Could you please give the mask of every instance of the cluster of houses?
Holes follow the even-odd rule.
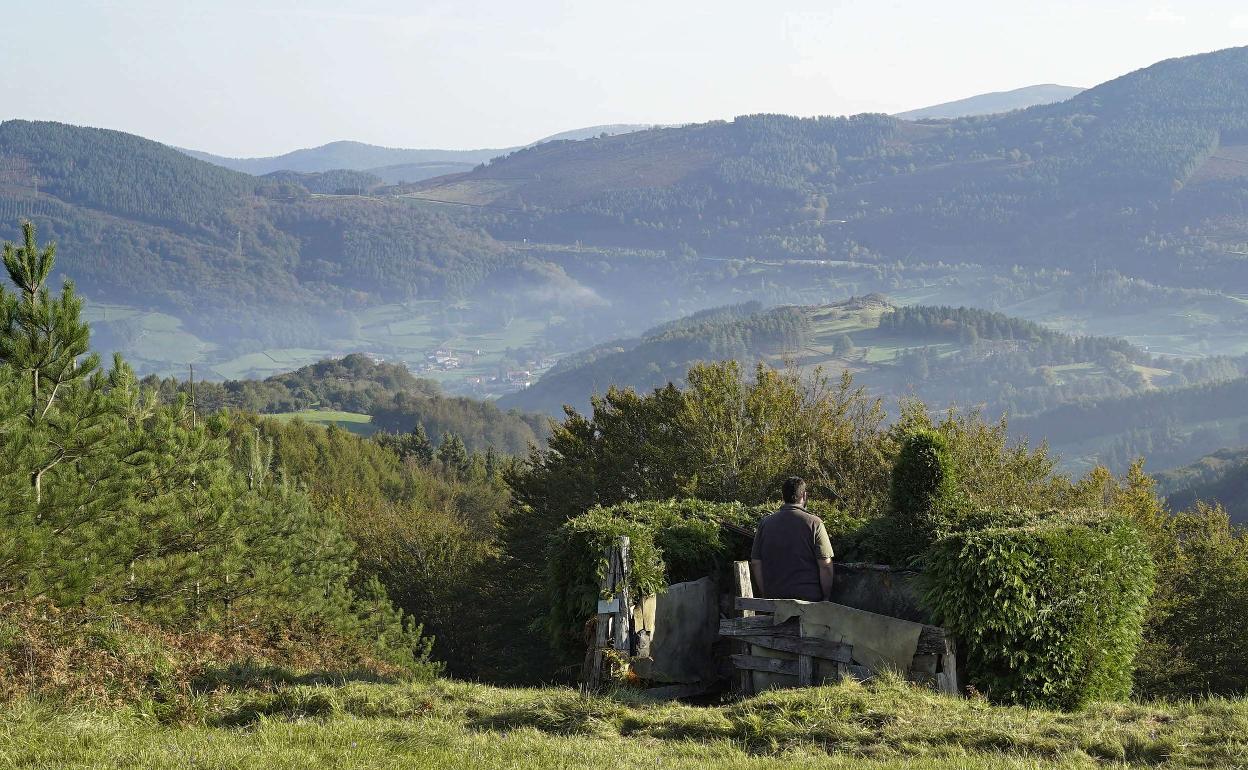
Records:
[[[500,376],[491,376],[487,377],[470,375],[464,377],[464,384],[472,391],[477,393],[508,392],[529,388],[536,377],[531,370],[509,370]]]
[[[525,389],[531,386],[542,371],[556,364],[556,358],[548,356],[537,356],[524,362],[515,369],[500,370],[495,376],[465,373],[458,386],[452,386],[453,392],[468,393],[480,396],[493,396]],[[447,372],[469,368],[482,356],[482,351],[457,351],[448,347],[441,347],[427,352],[419,365],[408,365],[413,373],[438,371]]]
[[[451,371],[471,364],[474,358],[481,355],[481,351],[477,350],[472,353],[457,353],[450,349],[440,348],[426,354],[423,370],[428,371],[434,370]]]

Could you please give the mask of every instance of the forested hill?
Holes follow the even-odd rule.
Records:
[[[896,117],[907,120],[936,119],[949,119],[1002,113],[1034,106],[1064,101],[1081,92],[1082,88],[1052,84],[1042,84],[1013,89],[1008,91],[987,93],[898,113]]]
[[[1199,501],[1212,505],[1217,504],[1222,505],[1235,523],[1248,524],[1248,448],[1220,450],[1189,465],[1158,474],[1160,489],[1166,496],[1168,504],[1175,510],[1190,508]]]
[[[149,376],[142,384],[153,389],[166,402],[172,402],[177,394],[194,395],[196,410],[208,416],[224,409],[264,414],[297,415],[314,422],[320,414],[335,416],[344,412],[369,418],[369,429],[405,434],[418,426],[437,445],[450,433],[460,438],[470,452],[492,450],[511,455],[525,455],[531,446],[543,443],[549,431],[547,416],[502,410],[492,402],[445,395],[437,382],[413,376],[404,365],[374,361],[363,355],[354,354],[338,359],[331,359],[261,380],[233,380],[195,383],[193,391],[189,381]]]
[[[385,197],[317,196],[291,179],[259,179],[199,161],[164,145],[124,133],[52,123],[14,120],[0,124],[0,237],[13,239],[19,218],[31,218],[45,238],[74,254],[64,270],[93,301],[127,304],[172,313],[193,330],[223,345],[307,344],[333,332],[343,309],[387,301],[460,295],[505,263],[506,251],[481,230]]]
[[[466,169],[520,148],[514,147],[460,150],[391,148],[354,141],[335,141],[316,147],[296,150],[276,156],[241,158],[226,157],[196,150],[182,149],[187,155],[230,169],[254,175],[264,175],[279,171],[308,173],[338,170],[373,171],[398,165],[435,164],[457,165]],[[534,144],[552,141],[577,140],[604,135],[612,135],[639,130],[647,126],[626,124],[612,124],[573,129],[539,139]]]
[[[1248,286],[1248,153],[1248,47],[1163,62],[1082,92],[1068,101],[1005,114],[936,123],[913,123],[882,115],[810,118],[758,115],[677,128],[657,129],[578,143],[553,143],[519,151],[466,175],[429,181],[415,194],[426,199],[488,208],[507,215],[494,232],[537,240],[690,249],[719,256],[863,259],[863,247],[877,259],[911,263],[953,258],[985,264],[1042,264],[1086,271],[1094,264],[1163,283],[1205,287]]]
[[[531,387],[500,400],[506,406],[558,415],[565,403],[584,409],[592,395],[617,385],[643,391],[681,380],[694,362],[734,359],[749,367],[760,362],[779,367],[794,365],[809,371],[819,366],[832,375],[847,369],[874,394],[891,401],[914,394],[938,410],[952,404],[983,407],[988,414],[1033,415],[1076,400],[1147,393],[1157,389],[1239,375],[1238,365],[1224,358],[1193,361],[1154,357],[1118,338],[1062,335],[1029,321],[974,308],[895,306],[879,294],[826,305],[762,309],[756,302],[714,309],[654,328],[638,338],[615,341],[566,358]],[[1032,435],[1045,437],[1043,424]]]
[[[1047,441],[1070,458],[1082,456],[1119,472],[1140,456],[1147,459],[1152,470],[1162,470],[1194,462],[1202,456],[1228,446],[1243,445],[1248,439],[1248,415],[1243,407],[1248,401],[1248,377],[1237,376],[1243,364],[1211,370],[1208,381],[1177,388],[1169,388],[1116,396],[1077,400],[1016,421],[1010,426],[1018,435]]]

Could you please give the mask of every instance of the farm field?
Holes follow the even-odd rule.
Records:
[[[1242,766],[1248,759],[1248,703],[1215,699],[1171,705],[1097,703],[1075,714],[992,706],[981,700],[936,695],[895,680],[865,685],[851,683],[799,691],[774,691],[745,701],[710,707],[647,703],[630,694],[587,698],[564,688],[518,690],[442,681],[426,684],[357,684],[284,688],[276,692],[203,696],[204,717],[169,726],[130,710],[53,709],[50,705],[18,700],[0,707],[0,755],[8,766],[31,768],[331,768],[680,768],[726,770],[733,768],[1083,768],[1132,767],[1203,768]]]
[[[417,375],[438,381],[450,392],[462,391],[467,377],[490,378],[509,365],[507,351],[528,347],[541,340],[549,318],[517,316],[504,325],[493,325],[478,318],[479,302],[462,302],[445,306],[437,300],[375,306],[354,314],[360,334],[354,339],[327,340],[321,346],[272,348],[232,356],[184,329],[177,317],[123,305],[87,303],[84,313],[102,341],[105,354],[119,347],[140,373],[186,378],[189,364],[195,364],[198,378],[217,379],[261,379],[325,359],[355,352],[367,352],[386,360],[406,363]],[[445,371],[438,369],[423,370],[427,354],[438,348],[473,354],[462,367]]]
[[[297,412],[275,413],[268,416],[281,420],[292,420],[297,419],[310,423],[325,425],[336,425],[357,434],[364,435],[370,435],[377,430],[371,423],[372,419],[370,415],[345,411],[309,409]]]
[[[1122,338],[1155,354],[1201,357],[1216,355],[1240,356],[1248,353],[1248,335],[1243,324],[1248,317],[1248,299],[1235,295],[1209,293],[1205,296],[1148,303],[1140,310],[1096,312],[1064,306],[1062,292],[1043,292],[1018,300],[987,302],[995,286],[995,279],[1004,277],[971,270],[922,286],[904,288],[888,294],[890,300],[899,305],[939,305],[987,307],[1010,316],[1023,318],[1072,335],[1107,336]]]

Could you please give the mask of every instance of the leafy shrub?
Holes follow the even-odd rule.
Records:
[[[1130,693],[1132,671],[1147,603],[1154,587],[1154,569],[1148,549],[1135,525],[1123,518],[1087,513],[1068,512],[1041,516],[1033,524],[961,531],[940,539],[927,554],[927,601],[939,622],[953,630],[966,645],[970,683],[997,702],[1073,709],[1093,700],[1121,699]]]
[[[1157,589],[1152,601],[1136,672],[1136,687],[1144,695],[1165,697],[1238,696],[1248,692],[1248,663],[1243,654],[1248,618],[1248,534],[1233,527],[1225,510],[1200,504],[1193,510],[1165,518],[1153,539],[1153,551],[1158,570]]]
[[[384,602],[369,608],[380,612],[375,624],[391,638],[393,650],[382,650],[366,632],[371,629],[330,629],[316,619],[289,618],[220,631],[190,627],[176,629],[112,612],[103,614],[83,608],[64,609],[45,602],[0,603],[0,701],[25,696],[97,706],[130,705],[163,721],[180,721],[196,717],[197,697],[207,692],[274,689],[293,684],[338,684],[348,681],[432,681],[442,669],[428,658],[428,643],[396,636],[392,609]]]
[[[936,430],[922,429],[907,434],[904,438],[893,469],[890,488],[890,521],[892,558],[897,561],[908,561],[922,553],[931,543],[954,528],[959,513],[957,479],[951,452],[946,438]]]

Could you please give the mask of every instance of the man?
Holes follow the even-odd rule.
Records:
[[[822,521],[805,510],[807,498],[805,481],[797,477],[790,477],[783,484],[783,507],[762,520],[755,536],[751,557],[751,565],[753,576],[763,597],[777,599],[796,599],[808,601],[830,601],[833,582],[833,550]]]

